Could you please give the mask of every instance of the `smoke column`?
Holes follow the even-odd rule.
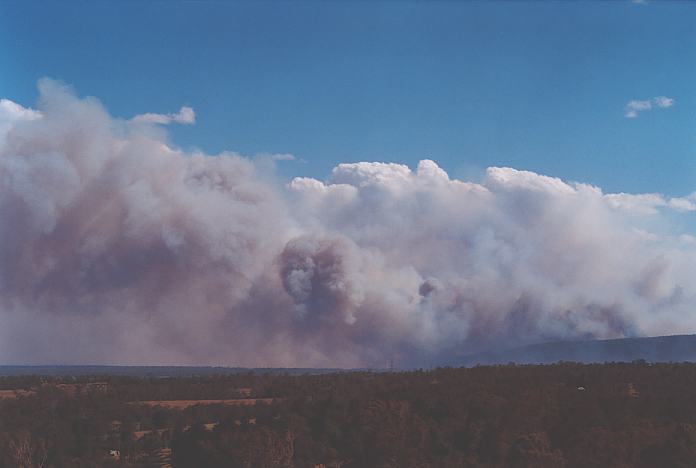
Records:
[[[600,188],[509,168],[491,167],[481,182],[454,180],[433,161],[423,160],[416,167],[372,162],[339,164],[325,181],[299,177],[284,185],[268,175],[267,164],[232,153],[213,155],[183,152],[168,143],[163,124],[196,122],[193,108],[183,108],[178,114],[147,114],[128,120],[113,119],[95,98],[80,99],[65,85],[46,79],[39,83],[41,97],[35,111],[5,99],[0,102],[0,363],[212,364],[250,366],[384,366],[391,358],[404,366],[455,361],[466,353],[558,339],[602,338],[694,332],[696,321],[691,305],[696,291],[696,239],[679,231],[673,219],[696,208],[694,195],[669,199],[657,194],[604,194]]]

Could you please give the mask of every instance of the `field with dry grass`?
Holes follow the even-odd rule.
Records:
[[[32,395],[36,393],[34,390],[12,389],[8,390],[0,390],[0,399],[13,399],[22,396],[28,396]]]
[[[140,404],[155,407],[157,406],[169,409],[178,409],[182,410],[195,405],[214,405],[237,406],[250,406],[258,404],[271,404],[278,399],[274,398],[258,398],[254,399],[251,398],[247,399],[227,399],[193,400],[156,400],[132,402],[132,404]]]

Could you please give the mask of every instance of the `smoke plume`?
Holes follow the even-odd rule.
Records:
[[[673,218],[694,209],[694,195],[670,200],[658,194],[604,194],[600,188],[509,168],[491,167],[481,182],[454,180],[433,161],[422,160],[414,170],[400,164],[370,163],[339,164],[325,181],[299,177],[284,185],[268,174],[269,157],[263,163],[232,153],[213,155],[184,152],[170,144],[159,125],[171,122],[193,123],[194,110],[124,120],[112,118],[95,98],[80,99],[61,83],[42,79],[36,111],[7,100],[0,101],[0,363],[212,364],[254,366],[383,366],[392,359],[402,366],[454,362],[465,353],[557,339],[608,338],[695,331],[696,321],[691,308],[696,290],[696,239],[677,230]]]

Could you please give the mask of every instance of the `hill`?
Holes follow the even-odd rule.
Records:
[[[37,375],[42,376],[65,377],[99,375],[142,377],[198,377],[220,375],[230,375],[248,373],[301,375],[306,374],[317,374],[337,372],[342,369],[302,368],[255,368],[199,366],[131,366],[109,365],[0,365],[0,376],[26,376]]]
[[[696,335],[674,335],[666,336],[616,339],[605,340],[567,341],[541,343],[499,351],[484,352],[465,356],[459,365],[471,366],[476,365],[488,365],[514,363],[523,364],[548,364],[564,361],[587,363],[616,362],[630,362],[642,359],[649,362],[696,362]]]

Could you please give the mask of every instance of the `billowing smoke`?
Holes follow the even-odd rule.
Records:
[[[79,99],[62,84],[43,79],[36,111],[7,100],[0,101],[0,362],[8,363],[216,364],[254,366],[382,366],[391,359],[404,366],[454,362],[465,353],[556,339],[603,338],[695,331],[696,317],[691,309],[696,291],[696,239],[673,228],[677,213],[696,209],[693,196],[669,200],[657,194],[603,194],[599,188],[508,168],[489,168],[482,182],[453,180],[431,160],[421,161],[415,171],[398,164],[371,163],[339,164],[326,181],[299,177],[284,185],[268,172],[270,157],[262,163],[231,153],[212,155],[182,152],[167,142],[161,123],[193,123],[193,110],[127,120],[111,118],[96,99]]]

